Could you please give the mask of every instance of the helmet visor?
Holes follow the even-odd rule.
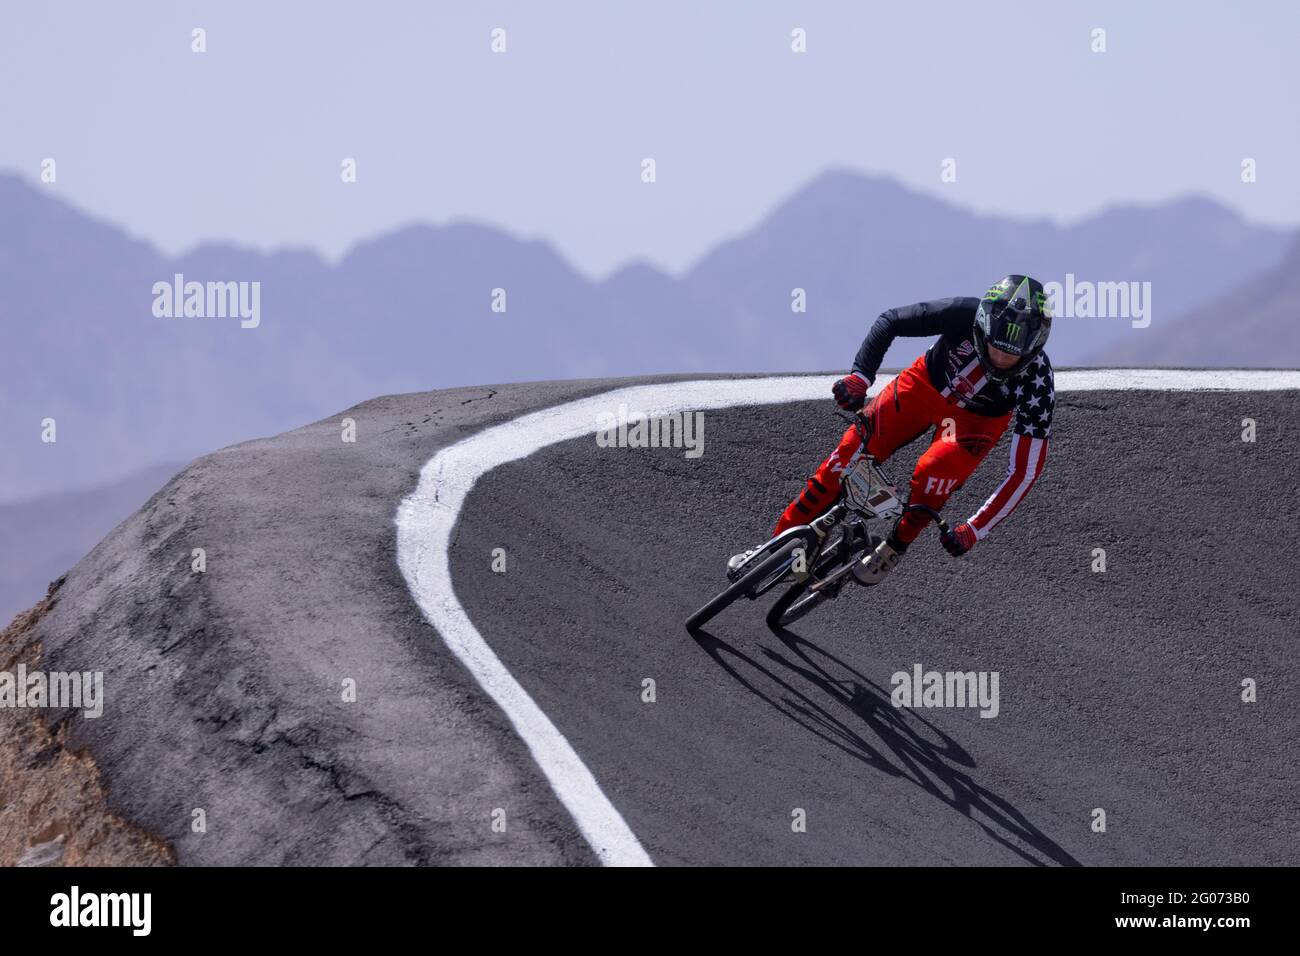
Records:
[[[1006,310],[1003,315],[990,322],[987,334],[987,342],[990,347],[1017,356],[1025,354],[1032,348],[1036,337],[1038,323],[1034,320],[1017,314],[1006,314],[1011,310]]]

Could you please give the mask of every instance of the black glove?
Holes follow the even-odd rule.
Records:
[[[977,541],[975,531],[968,522],[964,522],[953,528],[949,528],[946,532],[941,532],[940,541],[942,545],[949,554],[955,557],[960,557],[973,548]]]
[[[835,399],[841,408],[848,411],[857,411],[863,408],[870,383],[868,379],[858,372],[854,372],[835,382],[832,391]]]

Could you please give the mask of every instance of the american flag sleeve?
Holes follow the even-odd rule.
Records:
[[[969,521],[977,537],[981,539],[999,523],[1012,513],[1039,477],[1045,464],[1054,407],[1053,374],[1045,355],[1040,354],[1021,375],[1017,376],[1012,387],[1016,399],[1015,418],[1010,446],[1010,463],[1004,480]]]

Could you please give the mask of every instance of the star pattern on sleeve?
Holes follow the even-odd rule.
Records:
[[[1050,436],[1054,405],[1054,380],[1050,362],[1041,352],[1016,379],[1014,393],[1016,397],[1014,433],[1027,437],[1045,439]]]

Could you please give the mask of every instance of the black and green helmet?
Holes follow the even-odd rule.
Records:
[[[986,376],[994,382],[1004,382],[1019,373],[1042,351],[1050,333],[1052,318],[1043,285],[1035,279],[1021,275],[1009,275],[988,289],[979,303],[974,322],[973,335],[977,353]],[[999,369],[989,359],[990,346],[1018,356],[1018,361],[1009,368]]]

